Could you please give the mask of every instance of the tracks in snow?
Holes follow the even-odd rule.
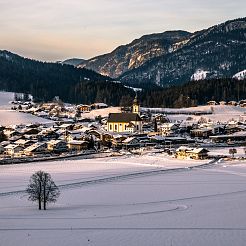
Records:
[[[136,178],[140,177],[156,175],[165,173],[165,174],[169,173],[180,172],[188,171],[197,168],[206,168],[218,162],[219,159],[215,159],[205,164],[198,165],[198,166],[167,169],[162,169],[147,171],[137,172],[125,174],[102,178],[96,179],[88,180],[60,185],[57,186],[61,189],[67,189],[90,185],[101,184],[118,181]],[[27,192],[24,190],[19,190],[15,191],[5,192],[0,193],[0,197],[8,196],[25,194]]]

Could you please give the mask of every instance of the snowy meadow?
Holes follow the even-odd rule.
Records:
[[[179,160],[168,157],[163,154],[131,156],[84,160],[76,160],[3,166],[1,167],[0,194],[0,225],[1,245],[26,245],[135,245],[175,245],[179,246],[206,245],[244,245],[246,238],[246,215],[245,211],[246,199],[246,165],[240,161],[234,162],[218,162],[212,166],[191,168],[205,163],[204,161],[184,160]],[[50,172],[56,183],[60,186],[61,196],[56,204],[50,204],[47,211],[37,210],[37,204],[27,201],[27,196],[22,192],[25,188],[31,174],[39,169]]]

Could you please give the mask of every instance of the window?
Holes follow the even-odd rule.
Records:
[[[117,131],[117,123],[115,126],[115,131]]]
[[[127,127],[125,124],[125,129],[126,131]]]
[[[139,130],[139,126],[137,124],[136,128],[137,126],[137,130]]]
[[[111,123],[109,127],[110,129],[111,131],[112,129],[112,125]]]

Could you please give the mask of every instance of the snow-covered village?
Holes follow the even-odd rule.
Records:
[[[22,0],[0,1],[0,242],[0,246],[212,246],[245,246],[246,238],[246,55],[246,1],[158,0],[154,1],[140,0],[94,0],[88,1],[68,0]]]
[[[91,105],[77,105],[65,104],[57,96],[52,102],[37,104],[30,101],[9,101],[13,113],[30,114],[36,116],[37,122],[32,119],[29,124],[7,125],[1,127],[0,160],[1,164],[26,162],[45,159],[57,159],[94,154],[106,153],[110,156],[131,155],[143,155],[149,152],[165,153],[172,157],[180,159],[192,159],[196,160],[216,157],[215,149],[225,150],[216,155],[220,156],[236,157],[231,153],[235,151],[236,156],[242,158],[246,157],[246,148],[241,147],[246,143],[246,100],[226,102],[209,101],[207,106],[177,109],[163,108],[142,108],[136,95],[131,107],[126,108],[120,107],[110,107],[104,103],[95,103]]]
[[[222,234],[230,244],[237,239],[241,246],[245,238],[238,240],[237,233],[227,233],[234,227],[241,229],[245,221],[242,212],[245,196],[243,196],[244,178],[246,171],[245,160],[246,156],[245,151],[246,131],[244,99],[239,102],[220,102],[210,101],[204,106],[177,109],[163,108],[142,108],[136,96],[130,108],[110,107],[102,102],[91,105],[72,105],[63,103],[56,97],[52,102],[39,104],[28,101],[14,101],[14,94],[4,92],[1,113],[5,111],[13,115],[6,121],[11,124],[4,126],[5,118],[1,119],[1,148],[0,213],[3,235],[2,242],[15,242],[9,239],[12,233],[28,245],[39,245],[36,240],[42,236],[49,237],[50,245],[57,243],[58,235],[62,245],[68,245],[71,240],[77,246],[81,241],[84,245],[94,242],[99,245],[113,244],[115,240],[125,242],[125,238],[129,236],[134,238],[132,245],[144,239],[148,246],[153,241],[158,245],[159,240],[170,244],[183,245],[182,242],[197,241],[201,235],[209,233],[210,237],[202,245],[206,245],[218,237],[218,231],[222,230]],[[48,204],[47,213],[37,213],[35,204],[30,204],[25,193],[31,175],[40,170],[44,170],[52,174],[61,192],[58,202]],[[21,113],[24,124],[14,124]],[[211,206],[219,212],[206,211]],[[164,229],[169,231],[165,236],[161,233]],[[220,220],[220,213],[227,216]],[[182,237],[176,237],[176,233],[182,233]],[[233,206],[238,207],[234,211]],[[229,209],[232,213],[228,214]]]

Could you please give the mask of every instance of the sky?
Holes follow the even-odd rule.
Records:
[[[23,56],[44,61],[56,61],[74,57],[87,59],[102,54],[110,52],[115,48],[120,45],[129,43],[133,40],[140,37],[145,34],[163,32],[169,30],[184,30],[192,32],[206,28],[223,22],[227,20],[238,18],[245,17],[246,4],[246,0],[151,0],[39,0],[0,0],[0,50],[8,50]]]

